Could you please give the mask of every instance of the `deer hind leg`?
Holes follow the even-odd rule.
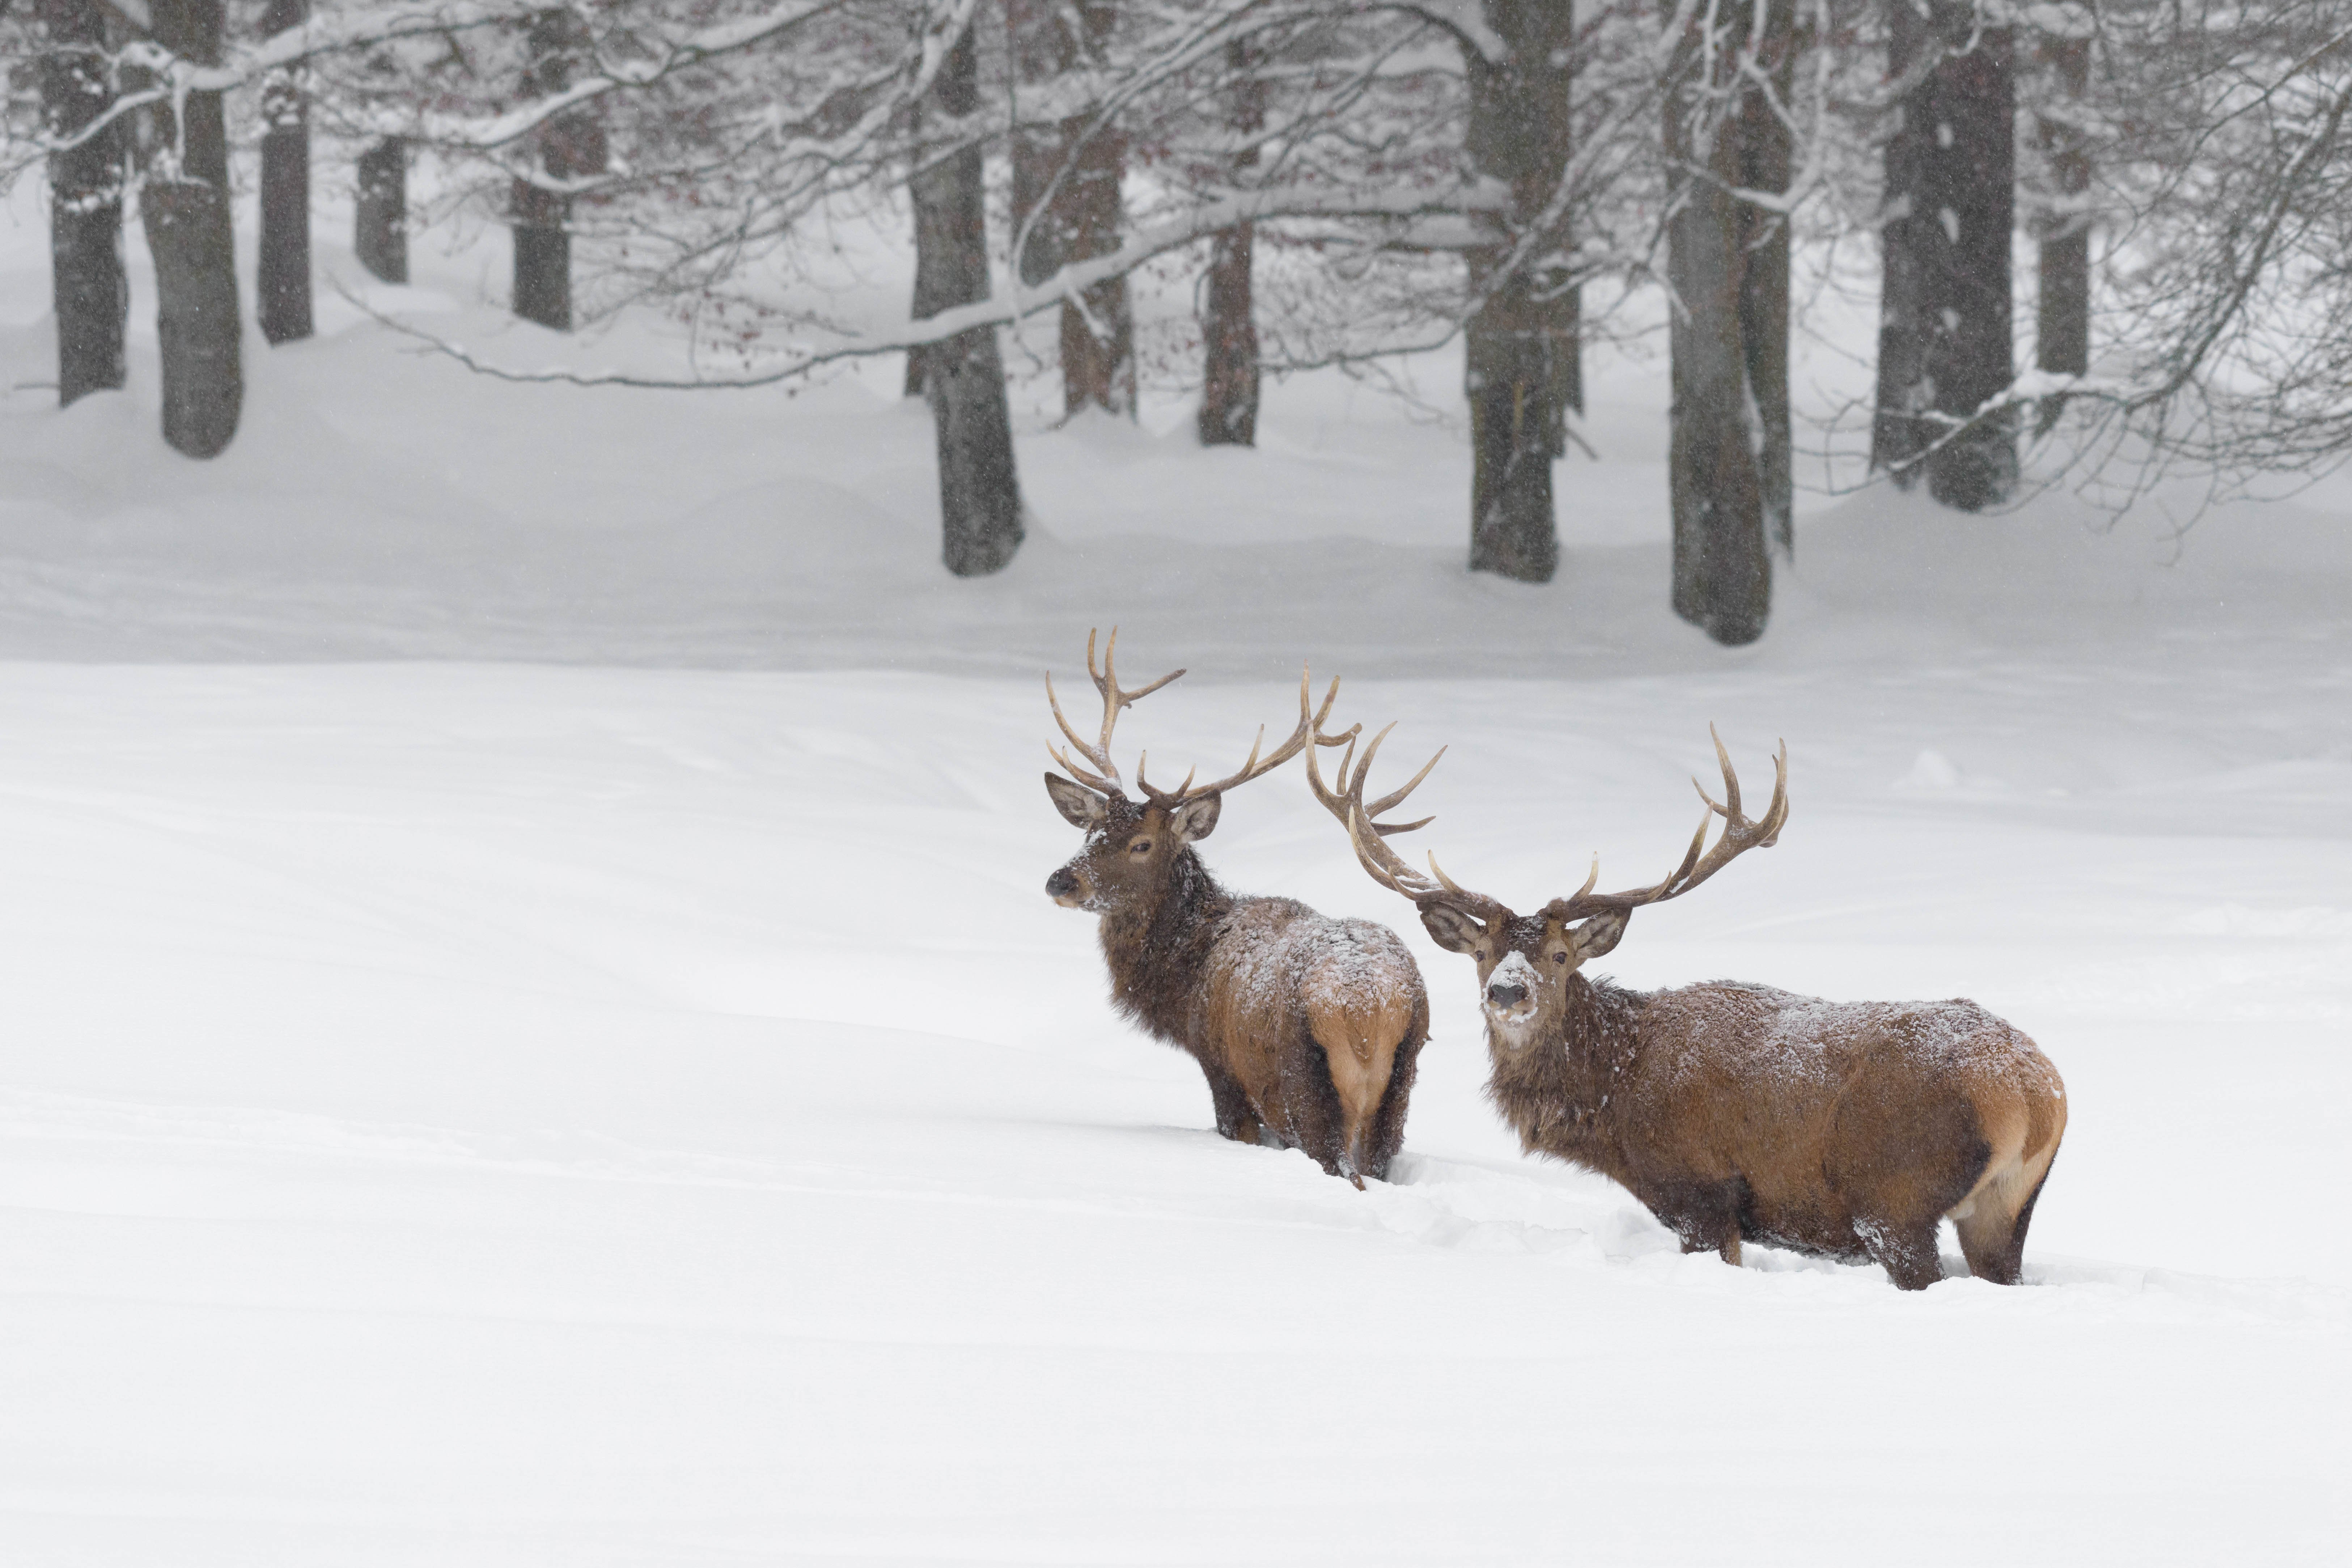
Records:
[[[1924,1226],[1857,1224],[1856,1230],[1871,1258],[1884,1268],[1895,1286],[1903,1290],[1920,1290],[1943,1279],[1936,1224],[1932,1220]]]
[[[1369,1157],[1364,1174],[1385,1181],[1394,1158],[1401,1148],[1411,1094],[1417,1078],[1418,1057],[1427,1038],[1426,1003],[1419,1005],[1410,1028],[1396,1049],[1385,1094],[1372,1124],[1369,1140]]]
[[[2016,1284],[2021,1279],[2022,1249],[2032,1214],[2063,1135],[2063,1116],[2051,1106],[2034,1102],[2025,1107],[2003,1106],[1984,1116],[1993,1146],[1984,1170],[1965,1198],[1948,1211],[1972,1276],[1999,1284]]]
[[[1972,1277],[2008,1286],[2021,1281],[2022,1250],[2033,1211],[2055,1152],[2054,1146],[2032,1160],[2012,1162],[2005,1168],[1990,1173],[1962,1210],[1954,1211],[1955,1227]]]
[[[1201,1064],[1212,1095],[1216,1131],[1226,1139],[1252,1144],[1271,1142],[1258,1112],[1240,1081],[1222,1066],[1204,1061]]]
[[[1376,997],[1309,1009],[1307,1031],[1321,1079],[1330,1087],[1332,1159],[1325,1168],[1349,1176],[1360,1186],[1363,1177],[1384,1178],[1392,1149],[1380,1149],[1376,1133],[1391,1089],[1400,1049],[1408,1037],[1412,1017],[1401,998]],[[1402,1115],[1400,1110],[1396,1135],[1402,1139]]]

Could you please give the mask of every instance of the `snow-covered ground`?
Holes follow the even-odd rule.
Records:
[[[1029,421],[1019,451],[1035,531],[1012,571],[973,584],[938,572],[928,422],[888,394],[895,363],[786,398],[505,387],[410,353],[333,301],[318,342],[251,355],[247,428],[221,461],[185,464],[154,439],[152,308],[141,298],[132,390],[58,414],[38,387],[0,405],[0,868],[11,1016],[0,1040],[0,1563],[14,1564],[1428,1563],[2340,1563],[2352,1461],[2352,1265],[2330,1219],[2352,1139],[2352,490],[2110,529],[2063,496],[1988,521],[1875,494],[1810,505],[1766,641],[1726,653],[1665,614],[1660,364],[1596,365],[1595,462],[1562,464],[1563,578],[1536,590],[1461,573],[1466,462],[1458,437],[1332,377],[1276,388],[1256,453],[1196,451],[1172,404],[1133,428]],[[1430,976],[1436,1021],[1395,1182],[1359,1194],[1299,1156],[1220,1142],[1197,1070],[1110,1015],[1090,923],[1041,892],[1075,842],[1042,791],[1045,666],[1076,676],[1088,626],[1118,622],[1129,672],[1194,671],[1129,715],[1121,752],[1229,770],[1257,724],[1287,724],[1300,660],[1344,678],[1341,721],[1399,720],[1397,770],[1453,748],[1423,793],[1448,868],[1525,903],[1572,887],[1593,848],[1620,884],[1662,872],[1690,831],[1712,719],[1757,788],[1785,736],[1794,814],[1779,845],[1634,925],[1602,968],[1641,985],[1732,974],[1837,997],[1971,995],[2032,1034],[2066,1076],[2073,1117],[2014,1291],[1959,1279],[1906,1297],[1879,1275],[1753,1249],[1744,1269],[1688,1257],[1622,1192],[1519,1155],[1486,1107],[1470,973],[1360,871],[1294,769],[1234,794],[1205,858],[1229,883],[1396,924]],[[393,303],[478,346],[593,360],[478,305],[496,251],[420,252],[421,285]],[[37,207],[0,235],[0,347],[12,385],[49,376]]]

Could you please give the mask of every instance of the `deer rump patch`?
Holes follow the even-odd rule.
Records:
[[[1341,1145],[1377,1116],[1396,1076],[1398,1055],[1427,1005],[1418,969],[1393,931],[1368,921],[1328,919],[1292,900],[1260,898],[1236,908],[1207,974],[1209,1037],[1271,1131],[1290,1143],[1312,1147],[1318,1121],[1336,1110]],[[1327,1084],[1336,1103],[1319,1104]]]

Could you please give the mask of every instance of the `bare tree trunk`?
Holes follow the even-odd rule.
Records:
[[[126,382],[124,342],[129,298],[121,250],[124,143],[120,121],[48,159],[54,310],[58,329],[59,407],[67,406],[90,392],[122,388]],[[40,12],[48,44],[40,62],[44,130],[52,137],[68,137],[93,122],[114,100],[100,56],[105,46],[104,19],[94,0],[43,0]]]
[[[920,356],[921,375],[935,423],[940,489],[944,563],[959,576],[986,575],[1009,564],[1024,538],[1023,510],[1014,464],[1003,368],[994,329],[982,326],[931,345]],[[990,298],[982,152],[971,145],[920,168],[910,182],[917,242],[917,272],[912,314],[918,321]],[[976,111],[979,98],[976,48],[969,27],[950,53],[930,90],[939,114],[955,121]]]
[[[2087,204],[2092,169],[2088,140],[2076,117],[2088,87],[2090,37],[2043,33],[2039,39],[2045,103],[2036,117],[2036,132],[2051,184],[2039,220],[2037,368],[2048,374],[2080,376],[2089,373],[2091,215]],[[2042,400],[2038,420],[2044,432],[2056,421],[2065,399],[2055,396]],[[2057,105],[2046,100],[2054,92]]]
[[[1738,208],[1740,257],[1739,322],[1749,395],[1758,419],[1759,479],[1768,542],[1782,560],[1793,560],[1793,451],[1790,387],[1790,236],[1786,216],[1743,203]],[[1767,8],[1760,61],[1771,83],[1772,98],[1753,82],[1745,87],[1736,127],[1739,146],[1739,184],[1745,189],[1785,195],[1793,173],[1794,136],[1784,116],[1790,100],[1798,46],[1795,0],[1761,0]]]
[[[216,457],[233,439],[241,409],[240,317],[230,213],[225,116],[219,92],[190,92],[177,115],[168,102],[152,108],[156,134],[141,197],[142,224],[156,268],[164,440],[175,449],[193,458]],[[152,0],[152,30],[156,42],[184,58],[205,66],[219,64],[224,20],[223,0]]]
[[[1760,458],[1759,401],[1750,393],[1753,360],[1743,331],[1751,313],[1769,313],[1769,300],[1751,300],[1747,278],[1751,213],[1732,193],[1744,179],[1746,116],[1725,103],[1741,91],[1727,69],[1748,30],[1739,8],[1695,17],[1675,43],[1675,86],[1665,103],[1664,135],[1669,171],[1668,278],[1675,300],[1670,336],[1672,397],[1669,468],[1673,536],[1672,608],[1720,643],[1743,646],[1761,636],[1769,617],[1771,574]]]
[[[1014,222],[1028,226],[1029,238],[1016,262],[1024,284],[1043,282],[1064,266],[1110,253],[1119,246],[1127,138],[1090,110],[1066,117],[1050,133],[1025,132],[1014,140]],[[1059,334],[1066,411],[1073,415],[1089,406],[1134,417],[1137,404],[1132,310],[1124,276],[1088,286],[1076,301],[1065,300],[1060,314]],[[1013,17],[1018,66],[1024,79],[1045,83],[1099,56],[1116,20],[1116,0],[1017,0]]]
[[[262,88],[261,105],[265,131],[262,138],[257,319],[265,338],[273,344],[306,338],[313,333],[310,219],[310,152],[306,107],[298,72],[290,69],[271,72]],[[301,25],[307,16],[307,0],[270,0],[262,22],[265,34],[273,35]]]
[[[1243,223],[1213,236],[1205,282],[1202,329],[1204,351],[1203,392],[1196,421],[1200,444],[1254,446],[1261,384],[1258,340],[1254,322],[1253,283],[1254,224]],[[1226,67],[1234,80],[1230,127],[1243,136],[1255,135],[1265,125],[1265,83],[1256,75],[1251,51],[1238,40],[1226,47]],[[1253,143],[1234,155],[1234,168],[1245,170],[1258,163],[1258,150]]]
[[[1902,104],[1900,125],[1885,150],[1887,214],[1882,230],[1884,269],[1878,395],[1871,462],[1907,489],[1924,467],[1932,496],[1948,506],[1977,511],[2011,497],[2017,479],[2014,421],[2003,414],[1973,418],[2012,384],[2011,233],[2015,202],[2013,49],[2010,28],[1985,26],[1972,0],[1929,0],[1923,12],[1909,0],[1889,0],[1890,72],[1898,78],[1933,58]],[[1955,437],[1955,425],[1975,419]]]
[[[518,177],[512,186],[514,259],[513,310],[517,315],[556,331],[570,331],[573,320],[569,221],[573,199],[562,191]],[[551,120],[537,132],[536,150],[541,171],[548,180],[562,182],[602,173],[606,167],[606,140],[592,111],[579,109]],[[523,83],[526,96],[541,97],[561,93],[569,87],[580,52],[586,43],[578,16],[565,10],[539,13],[529,36],[530,60]]]
[[[1564,178],[1570,152],[1570,59],[1574,39],[1572,6],[1565,0],[1483,0],[1486,25],[1510,47],[1509,58],[1499,65],[1465,47],[1470,87],[1468,152],[1480,174],[1507,183],[1513,195],[1510,244],[1469,252],[1470,282],[1484,300],[1465,326],[1465,393],[1470,406],[1474,468],[1471,568],[1532,582],[1549,582],[1559,563],[1550,463],[1564,437],[1560,402],[1572,389],[1580,399],[1580,379],[1565,364],[1577,355],[1577,295],[1569,279],[1545,259],[1566,253],[1565,222],[1550,211]]]
[[[387,136],[367,150],[358,161],[353,248],[360,263],[378,279],[402,285],[409,282],[405,195],[406,148],[403,139]]]

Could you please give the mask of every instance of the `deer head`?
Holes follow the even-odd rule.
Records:
[[[1738,780],[1718,735],[1714,740],[1727,793],[1720,805],[1693,780],[1706,808],[1684,858],[1671,875],[1652,887],[1599,895],[1597,855],[1583,886],[1573,895],[1553,899],[1536,913],[1521,915],[1494,898],[1457,885],[1429,855],[1427,876],[1411,867],[1385,841],[1426,826],[1433,817],[1405,824],[1381,824],[1375,819],[1404,800],[1434,768],[1443,750],[1401,788],[1367,805],[1362,796],[1371,763],[1392,724],[1375,736],[1357,761],[1353,731],[1325,738],[1318,729],[1318,743],[1349,746],[1339,763],[1338,792],[1327,789],[1309,747],[1307,774],[1316,797],[1346,826],[1360,865],[1377,882],[1414,900],[1428,933],[1445,950],[1471,957],[1477,965],[1483,1010],[1496,1045],[1515,1052],[1559,1030],[1566,1014],[1570,979],[1585,963],[1612,952],[1622,936],[1633,910],[1687,893],[1747,849],[1773,844],[1788,816],[1785,742],[1777,756],[1775,791],[1760,820],[1743,816]],[[1718,816],[1726,826],[1712,849],[1705,846],[1710,822]]]
[[[1302,670],[1299,721],[1293,733],[1262,759],[1263,726],[1242,769],[1226,778],[1196,785],[1191,773],[1175,792],[1160,791],[1147,783],[1147,757],[1139,759],[1137,786],[1141,801],[1130,799],[1108,749],[1119,711],[1186,673],[1181,668],[1131,691],[1119,688],[1115,675],[1116,627],[1096,668],[1096,633],[1090,632],[1087,666],[1104,704],[1099,736],[1091,745],[1074,730],[1059,705],[1049,673],[1045,681],[1054,717],[1068,742],[1091,766],[1079,766],[1067,752],[1049,745],[1049,752],[1070,776],[1045,773],[1045,787],[1062,816],[1087,834],[1078,854],[1047,879],[1045,891],[1062,906],[1109,915],[1156,903],[1183,850],[1213,833],[1220,815],[1223,793],[1275,770],[1308,746],[1335,701],[1339,681],[1334,679],[1319,711],[1311,710],[1308,676]],[[1336,745],[1351,741],[1353,731],[1320,742]]]

